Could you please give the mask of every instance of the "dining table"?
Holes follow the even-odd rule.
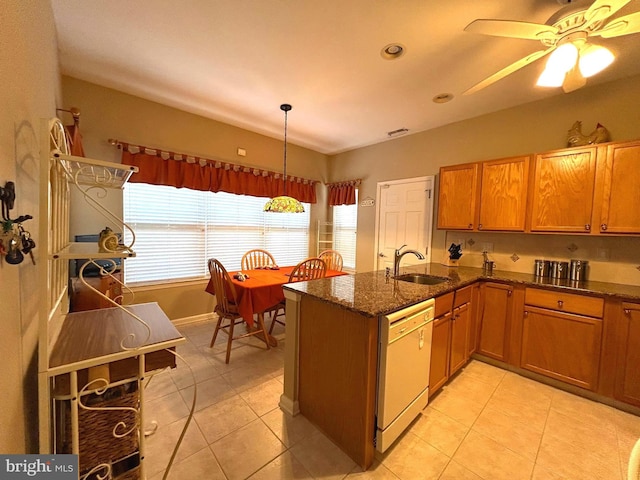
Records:
[[[272,310],[285,299],[284,292],[282,286],[290,281],[290,274],[296,266],[284,266],[282,267],[267,267],[259,269],[235,271],[229,273],[235,288],[238,311],[246,323],[249,330],[254,329],[254,315],[261,315],[264,319],[264,313]],[[342,275],[346,275],[346,272],[334,270],[327,270],[324,278]],[[212,295],[215,295],[213,283],[210,279],[205,290]],[[277,341],[274,337],[269,335],[268,341],[271,346],[277,346]],[[236,277],[241,273],[247,277],[241,281]]]

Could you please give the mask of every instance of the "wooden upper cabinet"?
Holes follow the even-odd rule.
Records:
[[[607,145],[604,173],[602,205],[600,224],[598,228],[601,233],[623,233],[636,234],[640,233],[640,188],[640,141]]]
[[[530,231],[555,232],[589,233],[591,229],[591,221],[596,170],[596,147],[567,149],[536,155],[530,205]]]
[[[439,175],[439,194],[437,227],[441,229],[464,230],[473,230],[476,226],[476,219],[479,163],[467,164],[441,167]]]
[[[524,156],[498,160],[481,162],[481,185],[478,230],[489,231],[525,231],[525,221],[529,172],[530,156]]]

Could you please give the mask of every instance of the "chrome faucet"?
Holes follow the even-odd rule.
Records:
[[[423,260],[425,259],[424,255],[418,251],[410,249],[403,252],[401,252],[402,248],[403,248],[407,245],[405,244],[395,250],[394,257],[394,270],[393,275],[395,277],[399,275],[399,267],[402,257],[406,254],[410,253],[415,255],[418,259]]]

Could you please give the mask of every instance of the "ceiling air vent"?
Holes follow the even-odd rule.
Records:
[[[409,130],[406,128],[403,128],[388,132],[387,131],[387,135],[390,137],[394,137],[401,136],[407,133],[408,133]]]

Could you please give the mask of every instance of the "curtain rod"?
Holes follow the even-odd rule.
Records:
[[[138,148],[139,152],[132,152],[129,150],[130,153],[143,153],[152,154],[164,159],[173,157],[175,159],[176,156],[181,157],[177,160],[182,160],[191,159],[203,161],[209,163],[219,164],[226,167],[227,166],[236,170],[240,168],[247,169],[259,170],[264,173],[262,174],[280,176],[285,174],[282,172],[277,172],[269,170],[261,166],[246,164],[239,164],[219,159],[212,159],[203,157],[196,155],[185,154],[174,152],[168,150],[137,145],[125,142],[112,138],[108,138],[107,141],[110,145],[122,150],[126,147]],[[287,175],[290,181],[299,180],[314,184],[319,183],[321,181],[294,175]],[[147,153],[149,151],[156,153]],[[162,156],[163,153],[167,155]]]

